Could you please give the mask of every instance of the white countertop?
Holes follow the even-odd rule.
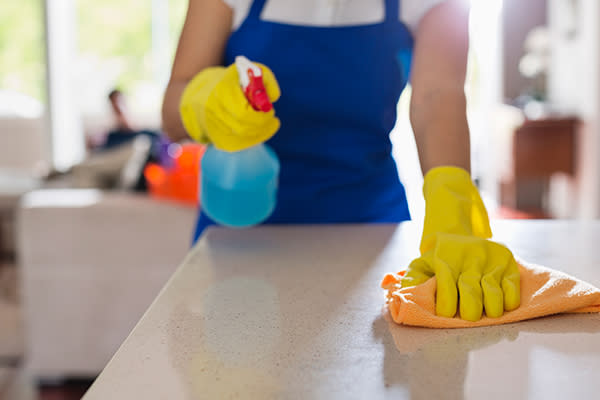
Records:
[[[594,398],[600,394],[600,315],[563,315],[497,327],[453,330],[437,330],[397,326],[383,314],[384,292],[378,286],[385,273],[401,270],[417,253],[420,229],[411,223],[398,226],[373,225],[261,227],[248,230],[210,229],[193,249],[89,391],[84,400],[107,399],[221,399],[225,398],[284,399],[496,399]],[[528,261],[560,269],[600,287],[600,223],[505,221],[494,224],[495,239],[509,245],[516,255]]]

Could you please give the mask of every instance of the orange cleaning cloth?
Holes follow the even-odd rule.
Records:
[[[386,275],[380,285],[387,290],[387,306],[391,316],[396,323],[414,326],[434,328],[460,328],[475,327],[504,324],[561,313],[591,313],[600,312],[600,289],[564,273],[537,265],[529,265],[519,262],[521,277],[521,306],[515,310],[506,313],[498,318],[490,318],[483,316],[481,320],[474,322],[462,320],[457,316],[450,318],[437,316],[435,312],[436,288],[436,281],[435,277],[420,285],[408,288],[401,288],[400,283],[403,272],[397,275],[391,274]]]

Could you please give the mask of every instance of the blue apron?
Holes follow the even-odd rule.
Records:
[[[276,114],[281,120],[281,130],[267,143],[275,150],[281,162],[280,177],[276,210],[265,223],[275,224],[362,223],[394,223],[410,219],[406,196],[391,153],[389,134],[395,124],[398,99],[407,81],[413,39],[407,27],[399,21],[399,0],[385,0],[386,16],[383,23],[343,27],[310,27],[263,21],[260,17],[266,0],[254,0],[247,17],[238,30],[233,32],[226,47],[224,65],[232,64],[236,55],[244,55],[251,60],[263,63],[272,69],[281,87],[281,98],[275,105]],[[215,223],[201,211],[195,234],[195,241],[205,228]]]

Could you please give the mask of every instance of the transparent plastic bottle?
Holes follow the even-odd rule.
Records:
[[[271,215],[275,207],[280,166],[279,161],[274,151],[265,144],[260,144],[244,150],[235,152],[222,151],[209,144],[202,159],[201,178],[201,207],[208,216],[220,224],[231,227],[248,227],[261,223]]]

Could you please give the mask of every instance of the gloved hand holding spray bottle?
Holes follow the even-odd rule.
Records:
[[[246,227],[259,224],[269,217],[275,208],[279,169],[279,161],[273,150],[263,143],[279,129],[279,121],[274,115],[272,103],[279,98],[280,91],[272,72],[265,66],[253,63],[243,56],[237,56],[234,65],[227,67],[213,67],[205,69],[194,78],[183,93],[180,109],[183,123],[192,139],[209,144],[202,159],[201,188],[201,205],[207,215],[220,224],[232,227]]]

